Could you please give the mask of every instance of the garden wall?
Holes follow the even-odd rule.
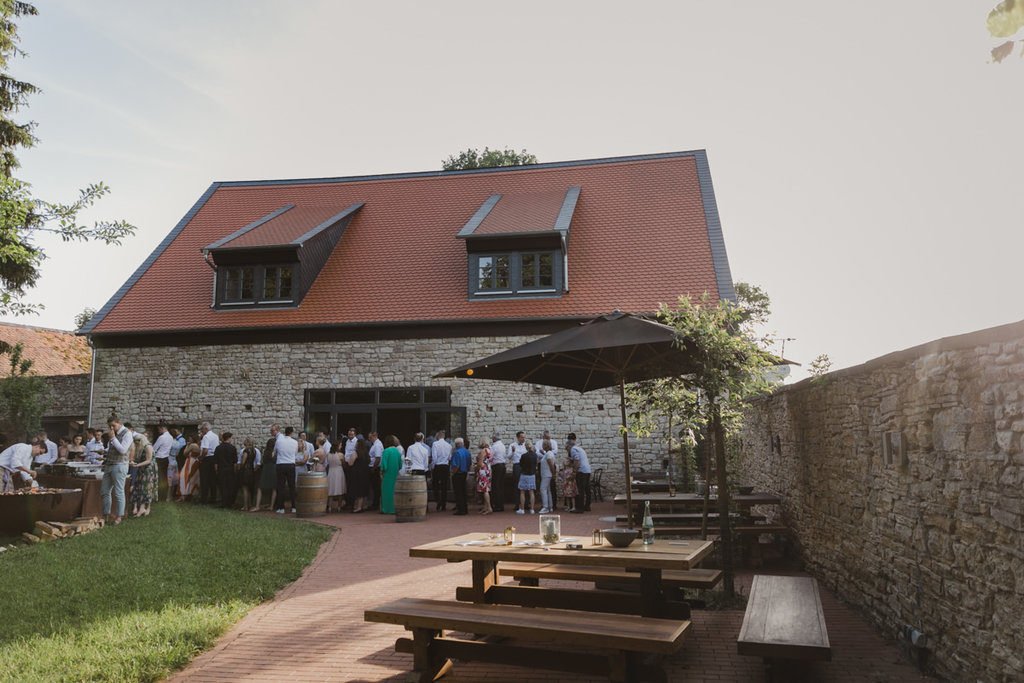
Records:
[[[793,530],[807,568],[848,602],[859,607],[887,633],[898,638],[907,624],[926,634],[929,664],[941,675],[952,680],[1021,680],[1024,675],[1024,326],[1023,322],[933,342],[784,388],[752,407],[744,429],[740,470],[747,483],[783,494],[782,516]]]
[[[251,435],[258,444],[266,440],[271,423],[303,427],[305,389],[440,386],[452,387],[451,405],[467,407],[467,432],[473,454],[478,442],[498,430],[509,444],[520,429],[534,440],[547,428],[558,441],[560,458],[566,433],[577,432],[594,468],[606,467],[604,484],[613,491],[623,491],[624,476],[618,392],[612,388],[585,394],[536,385],[486,380],[455,379],[437,380],[432,375],[527,342],[535,337],[474,337],[466,338],[217,345],[204,346],[97,349],[92,422],[101,424],[112,410],[136,424],[194,424],[208,419],[218,433],[228,429],[236,435],[236,443]],[[630,446],[635,465],[652,467],[662,459],[649,440],[633,439]]]

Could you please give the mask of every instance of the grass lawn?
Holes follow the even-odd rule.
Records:
[[[209,646],[246,612],[298,577],[332,531],[326,527],[279,518],[254,517],[243,513],[176,504],[160,504],[149,517],[58,542],[22,548],[0,555],[0,681],[155,681],[181,667]]]

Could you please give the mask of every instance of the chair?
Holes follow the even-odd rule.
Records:
[[[595,471],[591,480],[592,497],[596,500],[603,502],[603,491],[601,482],[604,468],[597,468]]]

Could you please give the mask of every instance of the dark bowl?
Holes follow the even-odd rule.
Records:
[[[603,537],[613,546],[622,548],[627,547],[639,537],[639,530],[635,529],[619,528],[611,528],[602,530]]]
[[[752,486],[741,486],[737,488],[740,495],[748,495],[752,494],[754,487]]]

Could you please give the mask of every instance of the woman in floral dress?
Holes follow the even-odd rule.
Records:
[[[149,516],[151,503],[156,500],[159,478],[157,465],[154,461],[153,449],[145,434],[137,432],[134,436],[135,454],[130,466],[134,469],[135,475],[133,482],[132,494],[133,516],[138,517]]]
[[[573,512],[576,498],[578,491],[576,481],[576,472],[573,466],[571,456],[567,451],[567,462],[560,468],[558,473],[559,487],[567,512]]]
[[[483,495],[483,505],[480,509],[481,514],[491,514],[492,511],[490,499],[490,494],[492,483],[492,475],[491,471],[492,455],[491,449],[486,441],[479,442],[479,449],[477,459],[477,469],[476,490]]]

